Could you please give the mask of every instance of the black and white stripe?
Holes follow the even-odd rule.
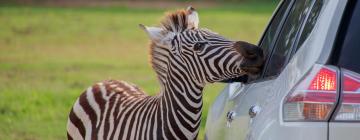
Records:
[[[162,139],[166,140],[181,139],[196,139],[199,129],[203,102],[202,99],[202,91],[206,83],[219,81],[241,75],[243,72],[240,68],[241,62],[245,61],[235,42],[227,40],[219,35],[206,29],[197,29],[197,14],[192,7],[187,10],[183,10],[168,14],[162,23],[163,29],[153,27],[149,28],[145,28],[152,39],[151,50],[151,61],[153,68],[156,72],[161,86],[161,92],[156,96],[149,96],[134,85],[121,81],[111,80],[100,82],[88,88],[76,101],[70,113],[67,127],[68,139],[85,140],[95,139],[104,140],[122,139],[125,140],[155,140]],[[192,22],[188,20],[196,20]]]

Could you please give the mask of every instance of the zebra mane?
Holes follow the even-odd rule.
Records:
[[[187,29],[189,25],[188,24],[187,17],[189,13],[187,10],[178,10],[174,12],[167,12],[165,16],[161,22],[162,27],[167,30],[173,32],[181,32]]]
[[[167,65],[168,61],[168,56],[170,53],[168,49],[168,48],[161,46],[157,45],[152,41],[150,44],[150,63],[152,67],[156,73],[158,78],[159,78],[160,82],[163,82],[165,74],[166,74],[168,69]],[[181,32],[187,29],[189,25],[188,24],[187,19],[188,11],[186,10],[176,10],[178,11],[170,12],[166,13],[162,20],[161,19],[161,24],[162,28],[168,31],[175,32]]]
[[[150,64],[153,69],[155,72],[158,79],[162,86],[162,84],[166,81],[164,81],[167,73],[168,71],[168,67],[169,57],[170,53],[169,50],[163,47],[159,46],[152,42],[150,44]]]
[[[159,45],[157,45],[153,40],[150,44],[150,63],[158,78],[160,82],[164,82],[166,75],[168,71],[169,56],[171,53],[171,47],[167,47]],[[190,23],[189,22],[189,15],[194,11],[189,11],[189,9],[181,9],[183,10],[179,10],[171,12],[167,12],[161,21],[161,27],[165,30],[171,32],[178,32],[176,33],[182,32],[188,29],[192,29],[196,27]]]

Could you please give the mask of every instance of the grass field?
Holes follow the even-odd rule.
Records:
[[[0,6],[0,140],[62,140],[66,138],[66,125],[68,112],[78,95],[88,86],[105,79],[120,79],[134,83],[153,96],[158,90],[156,78],[148,62],[148,39],[144,32],[137,27],[139,23],[147,25],[158,25],[159,20],[166,9],[138,8],[128,8],[119,6],[111,7],[91,7],[73,8],[13,6]],[[267,23],[276,4],[250,3],[246,4],[226,5],[209,8],[198,9],[200,17],[200,26],[208,28],[234,40],[246,40],[253,43],[257,42]],[[207,108],[223,87],[223,84],[213,84],[207,86],[204,94],[204,108],[203,119],[206,120]],[[199,139],[203,138],[205,120],[203,120]]]

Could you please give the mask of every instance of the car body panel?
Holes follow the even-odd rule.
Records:
[[[359,123],[343,122],[331,122],[329,125],[329,140],[359,140],[360,138],[360,127]]]
[[[294,86],[312,67],[316,63],[324,64],[327,60],[330,54],[336,35],[337,29],[341,20],[341,15],[346,5],[347,1],[341,0],[325,0],[325,5],[312,32],[309,36],[278,77],[257,81],[247,84],[235,83],[229,84],[216,100],[209,111],[208,118],[206,125],[206,136],[208,140],[217,139],[223,139],[230,140],[234,139],[263,140],[301,140],[305,139],[310,140],[324,140],[328,139],[328,122],[282,122],[282,100]],[[248,113],[251,106],[257,106],[262,109],[254,118],[250,118]],[[226,113],[230,111],[235,112],[235,115],[230,127],[227,127]]]

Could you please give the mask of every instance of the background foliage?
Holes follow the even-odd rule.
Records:
[[[87,2],[102,2],[107,1],[111,2],[124,1],[128,1],[132,2],[139,1],[151,2],[155,1],[166,2],[172,1],[183,2],[206,2],[210,1],[221,2],[268,2],[266,3],[273,2],[277,2],[280,0],[61,0],[64,1],[75,1],[80,2],[78,1]],[[8,1],[3,1],[3,3],[35,3],[35,4],[51,2],[60,1],[58,0],[6,0]]]
[[[0,11],[0,140],[47,140],[54,139],[62,140],[66,138],[66,125],[68,113],[74,101],[83,90],[94,83],[106,79],[119,79],[135,83],[151,95],[155,95],[158,90],[158,86],[154,73],[148,63],[148,40],[146,34],[136,26],[140,23],[147,25],[157,25],[164,11],[169,9],[150,7],[129,7],[120,5],[105,7],[73,7],[8,5],[1,5]],[[257,42],[277,3],[250,2],[252,3],[224,4],[219,4],[208,7],[198,8],[200,16],[201,26],[208,28],[234,40],[245,40],[253,43]],[[204,94],[204,108],[203,119],[206,120],[207,108],[223,87],[223,84],[213,84],[207,86]],[[202,122],[199,139],[203,138],[205,120]]]

